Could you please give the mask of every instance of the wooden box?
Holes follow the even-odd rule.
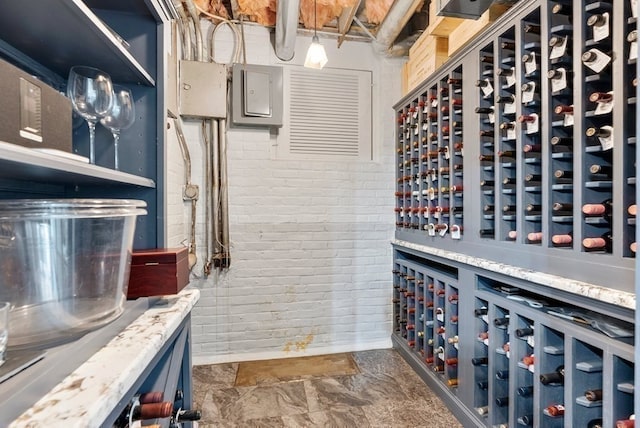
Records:
[[[448,58],[447,52],[448,42],[447,38],[439,37],[423,34],[410,49],[409,53],[408,70],[408,90],[410,91],[427,78],[443,64]]]
[[[151,296],[175,294],[184,288],[189,282],[188,252],[186,247],[181,248],[171,248],[140,250],[134,251],[132,255],[131,269],[127,295],[128,299]]]
[[[450,33],[467,20],[462,18],[443,16],[437,16],[437,0],[432,0],[429,7],[429,24],[425,31],[426,34],[442,37],[448,37]]]
[[[510,8],[511,4],[498,3],[500,4],[493,4],[481,17],[476,20],[466,19],[464,23],[460,25],[449,34],[448,55],[451,56],[468,42],[490,25]]]

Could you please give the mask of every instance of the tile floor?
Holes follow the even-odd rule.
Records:
[[[202,410],[202,417],[199,428],[254,427],[391,427],[406,428],[410,427],[455,428],[462,426],[440,400],[424,383],[394,349],[357,352],[348,354],[357,367],[356,374],[319,375],[316,369],[313,375],[302,375],[286,380],[268,376],[258,380],[253,386],[235,386],[239,363],[195,366],[193,370],[194,408]],[[287,360],[281,360],[284,364],[288,364]]]

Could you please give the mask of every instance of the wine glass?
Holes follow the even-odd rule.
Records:
[[[135,117],[135,110],[133,96],[131,92],[128,88],[118,85],[113,85],[114,94],[114,98],[112,106],[108,113],[99,120],[101,124],[111,131],[114,139],[115,165],[115,169],[119,170],[118,157],[118,144],[121,130],[128,128],[134,123]]]
[[[67,86],[67,94],[71,101],[74,109],[87,123],[89,128],[90,148],[90,162],[95,165],[95,123],[110,110],[113,100],[113,87],[110,76],[106,73],[96,68],[84,66],[75,66],[70,69]]]

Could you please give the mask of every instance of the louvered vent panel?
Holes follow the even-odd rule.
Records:
[[[358,114],[359,84],[357,76],[349,74],[322,74],[300,70],[291,71],[290,88],[290,98],[289,149],[291,153],[300,154],[314,154],[358,157],[359,153],[359,141],[360,135],[358,123]]]

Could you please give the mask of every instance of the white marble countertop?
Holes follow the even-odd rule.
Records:
[[[198,301],[200,294],[199,290],[187,288],[176,295],[162,297],[167,305],[157,304],[146,311],[105,346],[97,352],[19,417],[11,423],[10,428],[31,428],[46,427],[85,428],[97,426],[108,417],[112,410],[127,392]]]
[[[619,306],[635,310],[636,304],[635,294],[558,276],[546,273],[518,267],[481,258],[400,240],[394,239],[392,244],[410,249],[416,250],[426,254],[437,256],[462,263],[525,280],[542,285],[562,290]]]

